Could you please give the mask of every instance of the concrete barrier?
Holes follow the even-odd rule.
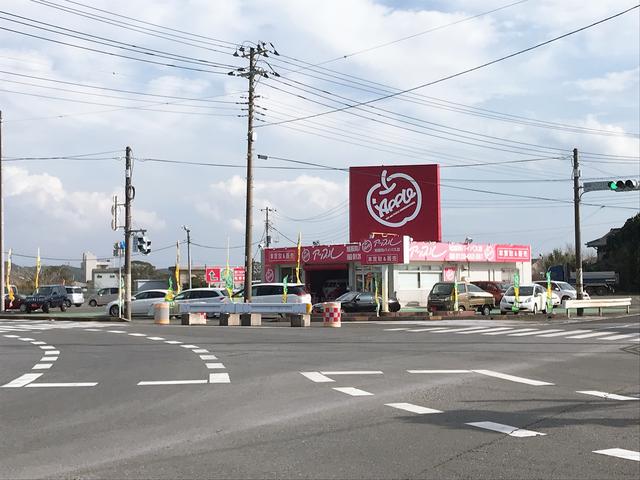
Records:
[[[286,317],[290,322],[292,327],[310,327],[311,323],[311,314],[287,314]]]
[[[262,322],[261,321],[261,313],[244,313],[240,315],[240,326],[260,326]]]
[[[185,313],[181,315],[182,325],[207,325],[207,318],[206,313]]]
[[[232,313],[221,313],[219,323],[220,326],[240,326],[240,314]]]
[[[166,325],[170,324],[170,315],[169,317],[170,310],[170,306],[168,302],[161,302],[163,303],[158,303],[154,305],[154,323],[157,324]]]

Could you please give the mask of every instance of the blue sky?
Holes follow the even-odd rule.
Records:
[[[44,257],[80,259],[84,250],[106,256],[120,235],[109,228],[111,196],[122,191],[125,145],[134,151],[134,225],[148,230],[154,248],[167,247],[184,238],[183,224],[189,225],[195,243],[192,252],[194,264],[224,264],[227,238],[233,248],[243,244],[246,137],[246,79],[225,74],[247,62],[232,56],[234,44],[260,40],[273,42],[281,56],[267,59],[280,78],[262,79],[257,86],[259,115],[255,152],[259,154],[338,167],[362,165],[438,163],[442,164],[443,232],[444,240],[531,244],[535,255],[574,242],[570,151],[575,147],[584,152],[583,177],[593,179],[639,177],[639,21],[638,10],[536,50],[465,75],[373,105],[389,112],[384,124],[369,106],[279,125],[267,125],[382,96],[382,90],[406,89],[479,65],[594,22],[635,5],[626,1],[599,2],[530,0],[472,19],[467,19],[514,2],[447,1],[443,2],[347,0],[309,3],[296,0],[244,1],[167,0],[107,1],[3,1],[0,27],[81,46],[153,61],[159,58],[113,47],[113,40],[191,59],[172,63],[209,72],[170,67],[107,55],[0,29],[0,105],[4,119],[5,245],[19,254],[34,255],[39,246]],[[335,171],[255,168],[254,243],[262,241],[264,216],[260,209],[270,206],[278,210],[272,217],[279,246],[288,246],[300,231],[305,243],[347,241],[347,175]],[[639,211],[639,194],[587,193],[583,213],[583,240],[595,239]],[[160,267],[173,263],[175,253],[170,247],[145,258]],[[454,187],[564,200],[568,203],[492,195]],[[230,168],[153,162],[145,159],[231,164]],[[23,158],[90,154],[85,160],[17,160]],[[296,163],[255,159],[256,167],[301,167]],[[530,162],[459,168],[454,165],[512,161],[544,157]],[[242,263],[243,248],[231,249],[231,263]],[[108,45],[93,43],[78,32],[102,37]],[[13,257],[16,263],[31,264],[32,259]],[[152,27],[136,19],[171,28]]]

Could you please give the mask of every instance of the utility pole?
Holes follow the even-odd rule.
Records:
[[[4,222],[3,199],[3,188],[2,190],[3,183],[2,172],[3,168],[2,155],[2,112],[0,109],[0,290],[2,293],[2,300],[0,303],[0,312],[5,310],[4,296],[5,292],[5,274],[4,251]]]
[[[189,287],[190,290],[192,287],[192,269],[190,251],[190,230],[187,226],[183,225],[182,227],[185,231],[187,236],[187,245],[188,265]]]
[[[265,231],[266,247],[269,248],[271,244],[271,234],[270,236],[271,225],[269,221],[269,212],[274,212],[278,211],[274,209],[267,206],[264,209],[260,210],[265,212]]]
[[[135,196],[135,189],[132,185],[132,167],[131,148],[127,145],[126,150],[125,183],[125,226],[124,230],[125,236],[125,297],[124,301],[125,307],[124,316],[127,321],[131,322],[131,257],[132,253],[131,218],[131,203]]]
[[[580,198],[581,194],[579,162],[578,155],[578,148],[573,148],[573,175],[574,197],[574,219],[575,241],[575,252],[576,280],[577,300],[583,300],[583,273],[582,268],[581,245],[580,209]],[[582,316],[584,311],[581,307],[577,311],[577,316]]]

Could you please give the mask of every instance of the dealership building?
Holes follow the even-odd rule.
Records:
[[[412,165],[406,166],[351,167],[349,175],[349,222],[350,242],[346,244],[320,245],[282,248],[266,248],[263,252],[263,282],[281,282],[285,276],[294,280],[296,266],[300,264],[300,277],[312,295],[314,301],[323,301],[347,290],[372,291],[377,283],[381,296],[395,295],[403,306],[426,306],[428,294],[435,283],[442,281],[461,281],[490,280],[502,282],[512,282],[517,272],[521,284],[531,283],[531,249],[529,245],[513,245],[505,243],[478,244],[468,239],[463,243],[441,242],[439,165]]]

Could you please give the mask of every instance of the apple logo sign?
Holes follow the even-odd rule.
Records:
[[[409,175],[402,173],[395,173],[387,176],[387,170],[383,170],[381,175],[380,182],[372,186],[367,195],[366,202],[369,213],[376,221],[383,225],[396,228],[404,225],[417,217],[421,209],[422,203],[422,195],[418,183]]]

